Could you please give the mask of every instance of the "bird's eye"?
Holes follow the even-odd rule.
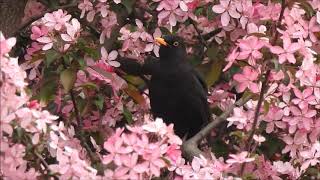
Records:
[[[178,43],[177,41],[173,43],[174,46],[178,46],[179,45],[179,41]]]

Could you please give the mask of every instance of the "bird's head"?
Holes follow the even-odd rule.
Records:
[[[166,35],[161,38],[155,38],[155,40],[159,45],[160,43],[160,48],[159,53],[161,61],[162,60],[167,60],[180,59],[186,56],[186,49],[184,44],[183,39],[177,36],[170,35]]]

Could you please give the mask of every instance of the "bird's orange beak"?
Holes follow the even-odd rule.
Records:
[[[155,37],[155,41],[161,45],[166,46],[169,44],[162,38],[158,38],[160,37],[156,38]]]

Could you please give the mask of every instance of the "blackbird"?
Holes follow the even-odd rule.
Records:
[[[156,38],[155,40],[160,46],[159,54],[160,58],[158,59],[150,57],[146,59],[144,64],[140,64],[134,60],[127,58],[119,58],[118,60],[121,64],[120,69],[128,74],[137,75],[151,75],[151,79],[148,84],[151,109],[154,118],[159,117],[163,119],[168,124],[173,123],[175,133],[182,138],[186,137],[189,138],[199,132],[202,126],[209,121],[210,115],[209,106],[207,100],[207,89],[206,84],[200,75],[191,65],[187,60],[186,48],[184,44],[183,39],[177,36],[168,35],[161,38]]]

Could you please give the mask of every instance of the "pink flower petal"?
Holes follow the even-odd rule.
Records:
[[[219,14],[223,13],[225,10],[225,8],[223,6],[219,5],[215,5],[212,7],[212,11]]]
[[[228,13],[229,12],[224,12],[221,16],[221,20],[222,26],[228,26],[230,21],[230,17]]]

